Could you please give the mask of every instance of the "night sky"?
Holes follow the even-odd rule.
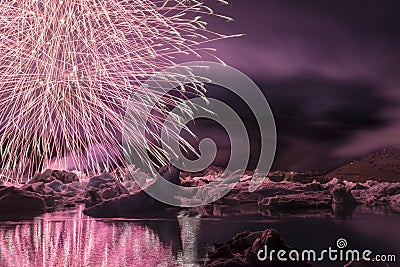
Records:
[[[276,121],[278,136],[278,151],[273,169],[297,170],[333,168],[354,158],[386,146],[400,145],[400,24],[398,15],[400,11],[400,3],[396,1],[301,1],[231,0],[228,6],[219,5],[212,1],[208,1],[217,13],[228,15],[234,18],[234,22],[226,23],[216,19],[209,20],[211,29],[228,34],[245,33],[244,37],[229,39],[213,43],[218,50],[216,54],[228,64],[242,71],[251,77],[262,89],[272,108]],[[208,95],[234,105],[236,110],[246,122],[252,146],[252,155],[249,168],[252,168],[257,160],[257,149],[259,137],[256,125],[247,107],[223,88],[210,88]],[[229,154],[229,144],[218,126],[209,122],[205,121],[197,124],[207,126],[198,131],[199,137],[214,136],[219,142],[220,153],[215,164],[223,164]]]

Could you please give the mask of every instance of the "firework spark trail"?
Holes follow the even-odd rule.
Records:
[[[78,168],[89,167],[96,169],[95,162],[103,161],[111,164],[124,159],[117,159],[108,152],[120,147],[117,136],[123,122],[123,112],[129,98],[133,93],[136,99],[152,99],[152,89],[139,91],[139,83],[155,72],[174,65],[175,57],[183,55],[199,55],[212,53],[212,49],[204,47],[209,41],[227,37],[208,30],[205,22],[201,19],[202,15],[215,15],[210,8],[199,1],[191,0],[169,0],[161,1],[139,0],[0,0],[0,131],[1,169],[5,172],[14,172],[20,176],[31,172],[52,158],[63,159],[69,152]],[[101,156],[87,155],[83,152],[85,147],[91,147],[101,144]],[[158,118],[153,115],[154,124],[158,124]],[[138,104],[137,113],[144,112]],[[90,161],[93,166],[86,166]]]

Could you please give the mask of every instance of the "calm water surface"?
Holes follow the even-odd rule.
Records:
[[[220,216],[200,216],[188,215],[183,212],[173,212],[168,216],[162,218],[136,219],[93,219],[82,214],[82,206],[76,209],[45,214],[30,220],[0,223],[0,266],[135,266],[139,267],[166,266],[202,266],[207,250],[213,243],[228,240],[241,231],[255,231],[273,228],[279,231],[286,243],[298,249],[314,248],[318,251],[330,247],[334,247],[338,238],[347,238],[349,248],[370,249],[376,253],[395,254],[400,260],[400,216],[383,212],[367,213],[356,210],[351,218],[343,219],[321,218],[287,218],[268,217],[247,212],[241,214]],[[343,263],[335,263],[323,262],[315,266],[343,266]]]

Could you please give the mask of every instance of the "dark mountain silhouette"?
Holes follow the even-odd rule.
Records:
[[[326,179],[331,179],[335,177],[340,179],[357,182],[363,182],[371,179],[377,181],[396,182],[400,182],[400,147],[393,147],[387,148],[372,153],[357,160],[348,163],[324,175]]]

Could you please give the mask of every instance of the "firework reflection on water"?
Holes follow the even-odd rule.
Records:
[[[8,223],[0,228],[0,266],[139,266],[178,266],[177,261],[174,256],[172,245],[163,243],[157,233],[148,226],[130,221],[102,221],[87,217],[80,212],[73,211],[70,216],[60,213],[59,217],[54,213],[45,214],[30,221],[14,223]]]

